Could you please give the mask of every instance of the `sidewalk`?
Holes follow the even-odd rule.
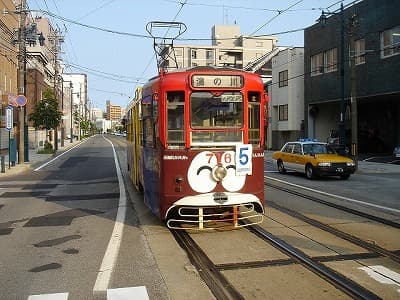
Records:
[[[358,173],[399,173],[400,175],[400,165],[393,164],[387,163],[370,162],[366,161],[358,161],[358,170],[355,172]]]
[[[54,157],[80,143],[81,141],[74,140],[72,144],[67,138],[64,142],[64,148],[59,143],[56,154],[37,154],[39,148],[35,149],[30,149],[29,151],[28,162],[24,162],[19,164],[18,161],[14,164],[16,165],[9,168],[9,160],[8,153],[5,157],[5,173],[1,173],[1,164],[0,167],[0,180],[12,175],[18,174],[24,171],[29,169],[33,169],[39,166],[43,162],[44,162],[52,157]]]

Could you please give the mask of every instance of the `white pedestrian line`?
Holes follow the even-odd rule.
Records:
[[[381,283],[386,284],[396,285],[400,287],[400,274],[380,265],[374,265],[376,266],[359,267],[358,269],[365,271],[370,277]],[[400,293],[400,288],[396,290]]]
[[[137,287],[118,288],[114,289],[107,289],[107,300],[150,300],[145,286],[139,286]],[[68,300],[68,293],[56,293],[54,294],[49,294],[33,295],[29,296],[27,300]]]
[[[68,293],[54,293],[56,294],[51,294],[33,295],[29,296],[27,300],[67,300],[68,298]]]
[[[108,289],[107,292],[107,300],[149,300],[149,297],[145,286],[140,286],[138,287],[121,288],[113,289]]]

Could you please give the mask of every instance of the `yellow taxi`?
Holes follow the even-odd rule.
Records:
[[[279,172],[284,173],[288,170],[300,172],[304,173],[309,180],[320,176],[338,176],[342,179],[348,179],[355,171],[355,164],[353,160],[345,156],[340,155],[329,145],[327,143],[319,142],[314,139],[300,139],[299,141],[291,142],[287,142],[280,151],[274,152],[272,157],[274,166],[277,166]]]

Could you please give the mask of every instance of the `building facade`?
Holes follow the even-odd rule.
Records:
[[[214,25],[211,34],[212,45],[174,45],[172,50],[171,46],[166,46],[162,52],[161,67],[165,69],[169,69],[184,68],[200,66],[222,66],[242,69],[251,62],[260,57],[274,48],[278,39],[272,36],[260,36],[254,37],[241,35],[239,25]]]
[[[111,122],[111,127],[112,131],[116,126],[121,125],[121,121],[123,116],[121,106],[117,105],[113,105],[108,99],[106,102],[106,116],[107,114],[106,120],[112,121]]]
[[[80,126],[80,121],[89,119],[88,99],[87,94],[87,74],[79,73],[62,73],[61,76],[63,80],[64,92],[66,94],[70,93],[70,96],[64,96],[64,98],[70,98],[69,104],[68,102],[64,103],[64,119],[66,131],[65,131],[70,138],[72,132],[72,137],[81,137],[82,134]]]
[[[280,149],[286,141],[296,140],[304,135],[304,49],[299,47],[294,48],[289,48],[279,51],[272,59],[272,82],[268,85],[269,101],[269,118],[267,134],[267,148],[274,149]]]
[[[356,144],[359,153],[379,153],[391,151],[400,141],[400,22],[399,14],[400,2],[392,0],[364,0],[344,9],[327,14],[326,24],[318,23],[305,29],[304,35],[305,59],[305,103],[304,107],[306,130],[308,136],[326,140],[331,130],[339,129],[340,124],[344,124],[343,137],[347,146],[352,143],[351,139],[357,135]]]
[[[0,2],[0,10],[3,14],[0,20],[0,155],[4,154],[8,149],[9,139],[9,133],[6,129],[6,108],[8,104],[9,95],[17,95],[18,91],[17,84],[17,69],[18,65],[17,56],[17,48],[13,42],[14,38],[14,29],[18,28],[18,19],[15,14],[10,13],[6,13],[15,11],[15,6],[12,0],[5,0]],[[11,130],[11,135],[14,136],[15,132],[15,128]]]

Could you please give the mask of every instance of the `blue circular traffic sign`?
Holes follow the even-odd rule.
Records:
[[[25,106],[27,102],[27,98],[23,95],[18,95],[16,99],[16,101],[19,107],[20,106]]]

